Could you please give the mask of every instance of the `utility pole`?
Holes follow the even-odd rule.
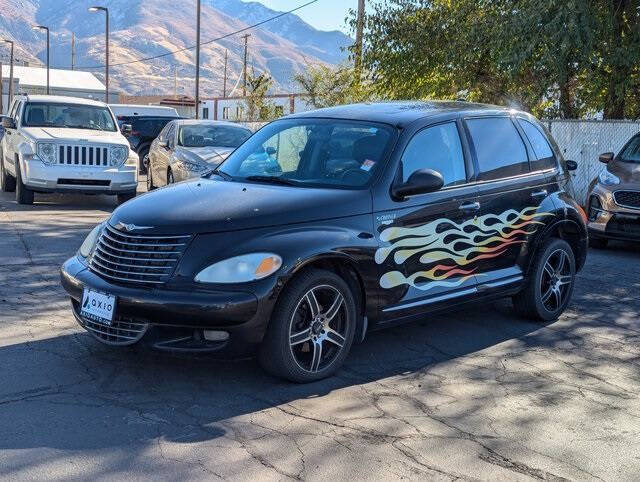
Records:
[[[227,69],[228,55],[228,51],[229,50],[225,49],[224,69],[223,88],[223,98],[226,98],[227,84]]]
[[[3,42],[10,44],[11,48],[10,53],[10,63],[9,86],[9,91],[8,104],[7,109],[11,106],[12,101],[14,92],[13,89],[13,77],[14,55],[14,41],[4,39]],[[1,108],[0,111],[1,113]]]
[[[73,32],[72,31],[71,48],[71,69],[73,72],[74,68],[74,64],[75,50],[75,36]]]
[[[246,97],[247,95],[247,64],[248,42],[248,38],[252,35],[248,34],[246,34],[241,37],[244,39],[244,51],[243,74],[243,96]]]
[[[47,61],[46,86],[46,94],[49,95],[50,93],[50,78],[49,74],[50,68],[50,35],[49,28],[46,26],[40,25],[36,25],[32,27],[33,30],[46,31],[46,57]]]
[[[106,60],[105,67],[105,83],[106,87],[105,94],[105,103],[109,102],[108,98],[109,94],[109,12],[108,8],[100,6],[93,6],[88,9],[91,13],[92,12],[104,11],[106,20],[105,29],[105,56]]]
[[[175,66],[174,71],[174,96],[176,100],[178,99],[177,90],[177,72],[178,68],[179,67]]]
[[[201,0],[197,0],[197,29],[196,36],[197,34],[196,59],[196,66],[195,89],[195,118],[198,119],[199,117],[199,102],[200,94],[199,96],[200,66],[200,36],[201,14]]]
[[[354,58],[354,67],[356,79],[356,82],[359,82],[361,78],[362,63],[363,45],[363,34],[365,10],[365,0],[358,0],[358,8],[356,28],[356,34]]]

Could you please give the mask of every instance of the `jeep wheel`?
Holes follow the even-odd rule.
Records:
[[[16,179],[7,172],[4,167],[3,155],[0,150],[0,187],[3,192],[14,192],[16,188]]]
[[[147,167],[149,151],[149,147],[145,147],[140,150],[139,155],[139,174],[147,174],[148,172],[148,167]]]
[[[273,314],[259,354],[259,360],[264,369],[274,375],[296,382],[309,382],[321,379],[331,375],[343,364],[353,342],[357,317],[356,301],[347,283],[335,273],[322,270],[310,270],[301,274],[287,286],[279,299]]]
[[[25,186],[23,182],[19,163],[16,161],[16,201],[20,204],[25,205],[29,205],[33,204],[34,200],[34,192]]]
[[[573,293],[575,278],[575,258],[571,247],[561,239],[551,238],[540,248],[536,256],[525,288],[513,298],[514,307],[519,314],[527,318],[539,321],[552,321],[557,319],[567,307]]]

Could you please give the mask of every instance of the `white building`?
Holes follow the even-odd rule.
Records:
[[[86,98],[95,100],[104,101],[105,93],[105,86],[93,73],[81,71],[56,69],[50,69],[49,81],[50,95],[59,95]],[[14,94],[46,94],[47,79],[47,72],[46,67],[38,67],[14,65],[13,73],[14,79]],[[3,114],[7,111],[9,104],[9,89],[10,67],[7,63],[2,63],[2,102]],[[110,89],[109,101],[114,103],[118,101],[119,93]]]
[[[219,97],[201,100],[199,108],[199,116],[203,119],[219,120],[240,121],[246,120],[245,112],[246,108],[246,97]],[[276,107],[276,113],[280,116],[287,115],[293,113],[308,111],[313,109],[304,95],[300,94],[277,94],[264,96]]]

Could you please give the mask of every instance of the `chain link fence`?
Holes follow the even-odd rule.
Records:
[[[628,121],[599,121],[577,120],[554,120],[545,122],[566,159],[578,161],[578,169],[571,173],[573,187],[577,202],[585,203],[589,183],[606,168],[598,159],[600,154],[606,152],[613,152],[617,154],[628,140],[640,131],[640,122]]]

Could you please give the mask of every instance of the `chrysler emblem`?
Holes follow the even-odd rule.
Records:
[[[117,230],[131,232],[137,230],[143,230],[150,229],[153,227],[151,226],[140,226],[133,224],[127,224],[122,222],[118,222],[116,226],[115,226]]]

